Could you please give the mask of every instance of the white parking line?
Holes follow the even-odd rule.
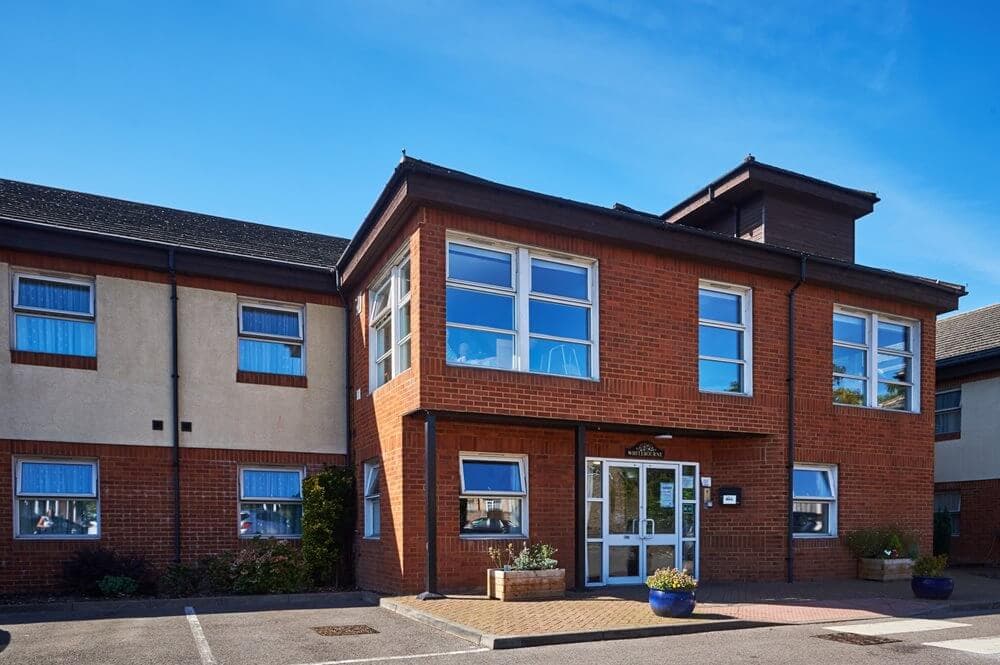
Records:
[[[185,612],[203,665],[216,665],[216,663],[199,621],[193,607],[185,607]]]
[[[1000,653],[1000,637],[989,637],[985,638],[956,639],[947,641],[924,643],[924,646],[930,646],[956,650],[971,653],[987,655],[996,654]]]
[[[392,656],[351,659],[302,664],[299,665],[343,665],[355,663],[369,663],[412,659],[437,657],[476,653],[488,651],[490,650],[484,647],[456,651]]]
[[[841,626],[824,626],[826,630],[863,635],[875,636],[946,629],[969,626],[967,624],[937,620],[919,619],[900,619],[902,620],[887,621]]]

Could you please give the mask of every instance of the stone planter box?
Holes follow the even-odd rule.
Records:
[[[885,581],[907,580],[911,579],[912,560],[908,558],[902,559],[876,559],[860,558],[859,563],[859,578],[868,580]]]
[[[487,593],[489,598],[504,601],[510,601],[560,598],[565,596],[565,569],[559,569],[528,571],[517,571],[492,568],[487,570]]]

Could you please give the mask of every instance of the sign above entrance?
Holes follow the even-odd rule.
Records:
[[[659,448],[649,441],[640,441],[633,446],[625,450],[625,457],[631,457],[661,459],[665,458],[663,450]]]

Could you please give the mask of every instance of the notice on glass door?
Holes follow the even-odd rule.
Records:
[[[660,501],[659,501],[661,508],[674,508],[674,483],[670,482],[661,482],[660,485]]]

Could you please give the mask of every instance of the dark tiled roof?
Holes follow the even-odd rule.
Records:
[[[974,310],[940,319],[937,323],[936,352],[936,359],[940,360],[1000,348],[1000,304],[994,304]]]
[[[9,180],[0,179],[0,220],[6,219],[50,225],[80,231],[124,237],[256,258],[332,269],[348,244],[348,239],[242,221]]]

